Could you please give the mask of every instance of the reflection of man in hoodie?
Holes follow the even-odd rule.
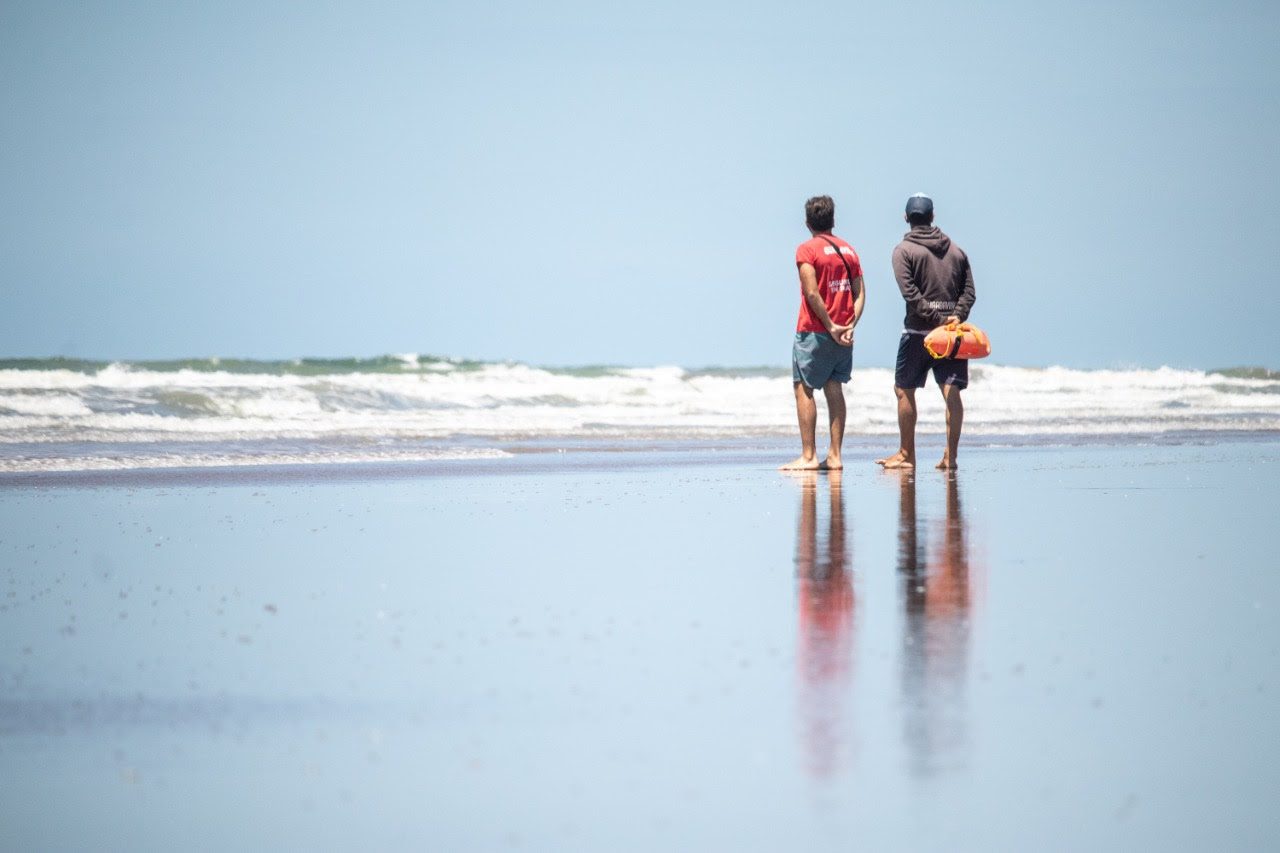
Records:
[[[928,776],[963,766],[968,739],[966,705],[975,578],[971,568],[957,475],[946,474],[946,514],[938,537],[926,537],[917,520],[915,475],[910,470],[901,475],[898,570],[905,609],[902,683],[903,689],[904,731],[914,774]],[[933,540],[927,548],[925,538]]]
[[[923,347],[923,337],[936,326],[966,320],[976,299],[973,277],[967,255],[933,224],[933,201],[928,197],[918,193],[907,200],[905,217],[911,228],[893,252],[892,262],[897,282],[906,304],[905,326],[899,345],[895,375],[895,389],[901,444],[898,452],[877,462],[888,468],[906,468],[915,466],[916,389],[924,387],[928,373],[932,371],[946,404],[947,447],[938,469],[956,468],[959,441],[963,419],[961,392],[968,384],[968,364],[966,360],[949,358],[936,360]]]

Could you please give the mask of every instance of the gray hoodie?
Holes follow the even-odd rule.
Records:
[[[973,277],[967,256],[962,249],[951,242],[950,238],[935,226],[913,226],[893,252],[892,262],[896,280],[906,304],[905,328],[912,330],[928,331],[942,324],[947,317],[954,315],[965,321],[976,299]]]

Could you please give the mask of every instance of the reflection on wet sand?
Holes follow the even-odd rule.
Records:
[[[904,610],[903,671],[904,734],[912,772],[918,776],[928,776],[963,766],[967,736],[965,697],[971,629],[972,578],[957,475],[945,473],[946,513],[931,544],[923,541],[917,514],[916,476],[904,471],[901,476],[898,565]]]
[[[798,643],[799,697],[801,723],[809,772],[824,779],[841,770],[848,748],[846,709],[851,674],[855,601],[841,487],[841,473],[837,471],[821,478],[814,472],[798,472],[795,476],[802,488],[795,558],[798,581],[799,634]],[[819,535],[818,498],[824,480],[827,485],[828,506],[826,531]]]

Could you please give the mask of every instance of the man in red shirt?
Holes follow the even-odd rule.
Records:
[[[834,225],[834,202],[828,195],[809,198],[805,205],[806,225],[813,237],[798,247],[796,254],[802,297],[793,350],[793,380],[803,455],[780,467],[785,470],[837,470],[842,468],[841,451],[846,414],[842,385],[850,380],[853,330],[863,312],[865,300],[862,271],[857,253],[849,244],[831,233]],[[826,399],[830,424],[830,445],[825,461],[819,462],[816,457],[815,438],[817,412],[813,391],[821,387]]]

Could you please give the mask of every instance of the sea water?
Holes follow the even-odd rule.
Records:
[[[200,359],[158,362],[99,362],[64,359],[0,359],[0,473],[322,463],[387,462],[505,458],[559,442],[616,447],[678,441],[733,440],[790,436],[795,429],[789,372],[773,368],[590,367],[563,369],[512,362],[486,363],[405,354],[372,358],[273,360]],[[970,441],[997,443],[1014,437],[1095,438],[1280,430],[1280,373],[1257,368],[1221,370],[1024,368],[985,363],[972,364],[966,427]],[[856,369],[848,388],[850,437],[895,435],[896,421],[890,369]],[[943,429],[941,405],[931,405],[932,389],[923,390],[919,431],[937,434]]]

